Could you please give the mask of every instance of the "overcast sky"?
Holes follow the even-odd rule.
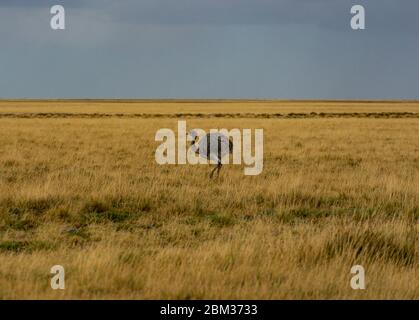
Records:
[[[0,98],[269,98],[292,99],[419,99],[419,0],[118,0],[0,0]],[[66,31],[53,31],[50,27],[50,6],[61,3],[66,9]],[[366,30],[355,31],[350,28],[350,7],[355,4],[362,4],[366,10]]]

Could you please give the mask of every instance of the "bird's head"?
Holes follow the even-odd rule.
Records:
[[[188,133],[189,136],[191,141],[191,145],[193,145],[197,142],[198,138],[198,132],[195,130],[193,130]]]

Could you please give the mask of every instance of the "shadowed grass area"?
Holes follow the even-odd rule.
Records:
[[[331,258],[337,255],[342,255],[352,253],[355,260],[372,261],[377,260],[390,261],[396,265],[405,266],[413,266],[415,258],[415,243],[413,231],[401,239],[397,239],[393,234],[392,236],[368,230],[360,233],[353,231],[347,231],[334,237],[327,242],[325,249],[325,253],[328,258]]]
[[[148,119],[159,118],[231,118],[235,119],[240,118],[249,119],[247,118],[266,119],[294,119],[317,118],[371,118],[382,119],[413,118],[419,118],[419,113],[413,112],[373,112],[365,113],[361,112],[355,113],[340,112],[336,113],[320,113],[313,112],[309,113],[214,113],[209,114],[203,113],[118,113],[34,113],[0,113],[0,118],[34,119],[67,118],[83,119],[120,118],[144,118]]]
[[[31,253],[35,251],[44,250],[51,250],[55,248],[52,244],[47,242],[41,241],[2,241],[4,242],[0,242],[0,251],[5,252],[13,252],[17,253],[22,252]]]

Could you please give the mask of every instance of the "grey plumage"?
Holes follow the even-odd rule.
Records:
[[[220,133],[209,133],[204,136],[198,141],[198,135],[193,131],[190,133],[193,139],[192,144],[196,148],[195,151],[199,156],[208,160],[213,160],[216,164],[215,168],[210,172],[210,178],[212,178],[215,171],[217,171],[217,176],[218,176],[222,166],[222,158],[228,154],[233,152],[233,142],[224,135]]]

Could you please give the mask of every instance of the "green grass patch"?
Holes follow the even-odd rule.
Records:
[[[285,223],[289,223],[291,224],[299,222],[310,221],[312,222],[335,215],[341,214],[341,211],[314,208],[302,207],[301,208],[297,208],[281,213],[276,216],[280,222]]]
[[[16,230],[24,231],[28,231],[37,227],[37,223],[31,219],[23,218],[25,219],[10,219],[6,222],[5,227],[5,229],[9,229],[8,228]]]
[[[118,223],[123,222],[129,219],[133,216],[131,213],[123,211],[111,210],[107,210],[109,211],[97,212],[85,213],[84,215],[84,219],[86,223],[100,223],[107,222]]]
[[[0,251],[5,252],[12,252],[16,253],[25,252],[31,253],[32,252],[42,250],[49,250],[54,249],[55,246],[48,242],[42,241],[2,241],[4,242],[0,242]]]
[[[211,225],[213,226],[222,227],[226,227],[234,225],[234,219],[230,216],[213,213],[205,216],[210,222]]]

